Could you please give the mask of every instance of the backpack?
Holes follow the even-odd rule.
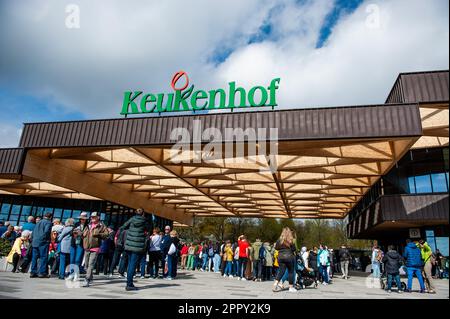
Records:
[[[265,260],[266,254],[266,250],[264,246],[261,246],[259,250],[259,260]]]

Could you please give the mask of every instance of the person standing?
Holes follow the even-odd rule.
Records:
[[[258,237],[252,245],[252,251],[253,269],[253,273],[254,281],[261,281],[262,269],[262,262],[259,257],[260,253],[260,250],[263,245],[263,244],[259,238]]]
[[[250,246],[245,236],[241,235],[238,239],[239,258],[238,269],[239,269],[238,280],[246,280],[245,275],[247,265],[249,256],[249,248]]]
[[[388,247],[388,252],[384,256],[382,260],[385,266],[385,270],[387,275],[387,290],[390,294],[393,280],[395,280],[398,288],[398,292],[401,293],[403,292],[401,286],[399,269],[400,269],[402,258],[400,254],[394,249],[392,245]]]
[[[6,226],[4,221],[2,220],[0,220],[0,238],[2,237],[4,233],[8,230],[8,226]]]
[[[310,252],[309,250],[308,263],[308,269],[313,271],[314,272],[314,276],[316,288],[319,280],[319,276],[318,257],[318,249],[317,247],[313,247],[313,248]]]
[[[189,248],[187,244],[186,243],[182,243],[182,246],[180,254],[181,254],[181,269],[186,269],[188,253]]]
[[[93,280],[93,273],[96,263],[102,239],[106,239],[109,234],[107,227],[100,221],[99,216],[97,212],[92,212],[91,216],[91,220],[88,226],[84,228],[84,231],[82,235],[83,239],[83,246],[85,250],[85,256],[86,276],[84,282],[83,287],[89,287]]]
[[[147,220],[144,216],[144,212],[142,208],[138,208],[135,215],[126,222],[119,228],[122,230],[127,230],[125,242],[125,250],[128,255],[128,261],[127,276],[126,291],[130,291],[137,290],[133,283],[133,278],[136,271],[136,267],[137,263],[145,252],[146,246],[146,233],[149,229],[149,224]]]
[[[68,260],[70,263],[70,256],[72,239],[72,235],[74,227],[74,221],[72,218],[68,218],[65,224],[65,226],[61,232],[58,237],[58,242],[60,243],[59,252],[60,250],[59,265],[59,279],[65,280],[65,271]]]
[[[379,279],[380,277],[380,269],[382,257],[382,253],[378,246],[376,245],[374,245],[372,249],[371,260],[372,270],[372,274],[374,279]]]
[[[160,250],[161,248],[161,255],[163,278],[167,277],[167,275],[166,270],[165,272],[166,266],[167,254],[170,247],[171,240],[170,236],[171,228],[168,224],[164,230],[164,234],[161,239]]]
[[[339,258],[342,274],[342,279],[348,279],[348,275],[349,265],[351,259],[351,255],[348,249],[344,243],[341,247],[341,248],[339,251]]]
[[[262,270],[263,268],[262,275],[262,280],[265,281],[269,281],[272,279],[272,275],[273,259],[272,250],[269,242],[264,242],[264,243],[261,249],[263,250],[260,254],[260,260],[262,263]]]
[[[232,248],[231,243],[230,241],[227,241],[225,245],[224,252],[225,267],[223,277],[226,277],[233,278],[232,271],[232,264],[234,255],[233,252]]]
[[[35,222],[35,218],[33,216],[29,216],[27,219],[27,223],[24,224],[22,230],[23,231],[27,230],[31,232],[33,232],[34,229],[36,225]]]
[[[36,278],[34,277],[44,278],[48,278],[48,268],[47,270],[48,254],[50,241],[52,222],[51,224],[52,213],[46,213],[41,221],[37,223],[34,230],[32,234],[32,263],[30,273],[30,278]],[[38,272],[37,266],[37,262],[38,258],[40,262],[39,270]]]
[[[74,227],[72,234],[72,238],[70,254],[70,276],[72,279],[75,275],[75,267],[79,268],[77,269],[80,274],[82,271],[81,266],[82,268],[81,262],[82,264],[84,254],[83,241],[82,235],[86,227],[88,227],[88,217],[86,212],[82,212],[79,217],[79,221]]]
[[[297,292],[297,289],[294,288],[294,271],[295,253],[296,249],[295,247],[293,234],[291,230],[286,226],[282,231],[279,240],[275,243],[275,248],[278,252],[278,256],[279,270],[273,285],[273,290],[274,292],[282,290],[279,284],[281,279],[285,273],[287,268],[288,274],[289,292]]]
[[[410,240],[407,240],[407,244],[405,249],[404,256],[403,256],[406,261],[408,280],[407,288],[406,292],[411,292],[412,288],[412,283],[413,277],[415,274],[418,279],[420,287],[420,293],[425,293],[425,288],[424,284],[421,270],[423,263],[421,255],[421,251],[417,244]]]
[[[216,273],[220,273],[221,261],[221,245],[219,241],[218,240],[215,244],[214,242],[214,249],[213,264],[214,272]]]
[[[187,264],[186,268],[189,270],[194,270],[194,265],[195,251],[195,247],[194,243],[191,242],[188,249],[188,253]]]
[[[436,262],[436,260],[434,256],[433,255],[432,250],[428,243],[423,240],[419,240],[419,246],[421,250],[421,254],[424,265],[424,278],[425,283],[428,293],[434,294],[436,293],[433,281],[432,274],[432,270],[433,266]]]
[[[170,237],[171,237],[170,241],[169,250],[167,256],[167,262],[168,270],[166,279],[169,280],[174,280],[177,274],[177,268],[179,252],[179,244],[180,240],[179,240],[177,232],[173,229],[170,233]]]
[[[329,281],[327,269],[329,264],[329,252],[325,245],[321,244],[319,248],[318,254],[317,257],[317,262],[319,267],[319,271],[321,275],[323,281],[322,282],[323,285],[328,285]]]
[[[162,257],[161,250],[161,246],[162,236],[158,233],[160,233],[160,229],[157,227],[153,229],[153,233],[150,237],[149,248],[149,275],[155,279],[158,277],[159,267]]]

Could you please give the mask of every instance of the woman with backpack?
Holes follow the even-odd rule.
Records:
[[[276,242],[275,249],[278,250],[278,256],[279,270],[276,277],[272,290],[275,292],[279,291],[283,288],[279,286],[279,283],[287,268],[288,273],[289,292],[297,292],[297,289],[294,288],[294,271],[295,253],[296,249],[295,247],[293,234],[291,230],[286,226],[282,231],[281,235],[278,241]]]

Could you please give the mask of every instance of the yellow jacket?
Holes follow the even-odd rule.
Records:
[[[226,258],[225,261],[233,261],[233,257],[234,257],[233,251],[231,247],[225,247],[225,254]]]
[[[278,250],[275,250],[274,253],[274,264],[273,262],[274,267],[279,267],[278,258]]]
[[[28,241],[25,241],[20,237],[16,239],[9,254],[8,255],[6,260],[7,262],[12,264],[13,262],[13,256],[16,252],[20,257],[21,255],[21,250],[22,244],[25,244],[27,248],[29,244]]]

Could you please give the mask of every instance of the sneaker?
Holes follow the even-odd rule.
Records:
[[[329,284],[325,282],[322,282],[322,286],[323,285],[325,286]]]
[[[85,279],[82,285],[82,287],[86,287],[86,288],[90,286],[90,281],[86,280]]]
[[[240,279],[243,281],[247,281],[248,280],[244,277]]]
[[[224,278],[228,276],[226,275],[225,273],[223,276]]]
[[[425,293],[425,290],[420,290],[419,294],[420,293],[423,293],[421,294]]]
[[[200,271],[204,272],[204,269],[202,268],[201,267]]]
[[[296,293],[294,292],[298,292],[298,290],[296,288],[292,287],[290,287],[288,291],[291,292]]]
[[[147,277],[143,276],[140,276],[140,279],[145,279]]]
[[[398,293],[402,294],[400,293],[403,293],[403,290],[400,290],[399,288]]]
[[[241,280],[241,278],[239,277],[237,277],[237,280]]]
[[[229,278],[233,278],[233,275],[229,275]]]
[[[393,292],[389,289],[389,290],[386,291],[389,293]]]
[[[433,290],[429,290],[428,293],[432,294],[436,294],[436,291]]]
[[[346,279],[345,275],[344,275],[340,278],[342,279]]]
[[[113,278],[113,274],[112,273],[108,275],[108,278]]]
[[[126,286],[125,290],[128,291],[134,291],[138,290],[138,288],[134,286]]]
[[[126,272],[122,275],[126,278],[127,278],[127,274]]]
[[[173,278],[172,277],[168,277],[165,279],[169,280],[173,280]]]
[[[127,277],[123,274],[118,274],[118,278],[124,278]]]

